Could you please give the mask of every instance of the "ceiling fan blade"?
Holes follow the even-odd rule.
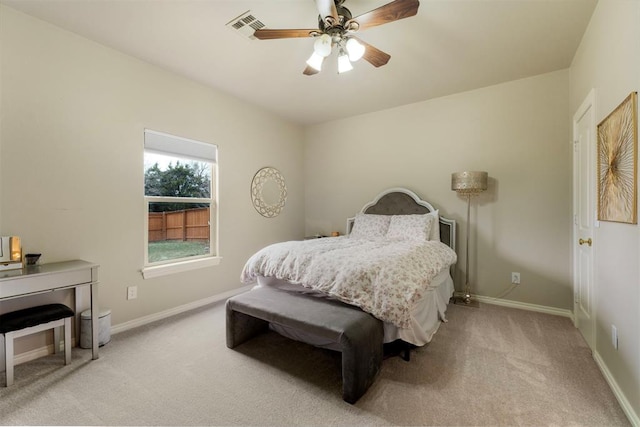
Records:
[[[309,76],[319,73],[319,71],[310,66],[308,66],[304,69],[303,74]]]
[[[363,30],[369,28],[409,17],[416,15],[419,7],[419,0],[396,0],[378,8],[353,18],[351,21],[356,21],[359,25],[359,30]]]
[[[294,38],[298,38],[311,37],[311,33],[318,33],[318,29],[259,29],[254,32],[254,36],[258,39],[263,40],[273,39]]]
[[[330,15],[337,23],[338,19],[338,13],[335,5],[334,0],[315,0],[318,11],[323,20]]]
[[[352,37],[358,40],[361,44],[365,46],[365,50],[363,58],[370,63],[375,67],[379,67],[387,64],[390,58],[390,55],[365,42],[358,38]]]

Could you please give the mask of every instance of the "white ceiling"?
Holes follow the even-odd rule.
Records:
[[[376,69],[364,60],[354,64],[354,71],[337,75],[334,55],[325,63],[322,73],[305,77],[302,72],[313,49],[313,39],[249,40],[224,24],[248,10],[269,28],[317,28],[317,12],[313,0],[0,0],[4,4],[113,48],[253,103],[297,123],[313,124],[448,95],[569,67],[598,0],[422,0],[416,16],[359,32],[359,38],[392,55],[389,64]],[[346,0],[345,4],[356,17],[391,0]]]

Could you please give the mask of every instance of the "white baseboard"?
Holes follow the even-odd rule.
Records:
[[[19,354],[14,356],[14,366],[44,357],[54,353],[54,345],[52,344]],[[0,355],[0,372],[5,372],[4,354]]]
[[[472,299],[476,300],[483,303],[502,306],[549,314],[556,315],[569,318],[573,320],[573,312],[570,310],[553,307],[545,306],[502,299],[475,295],[471,295]],[[455,297],[463,296],[462,292],[455,292]]]
[[[225,300],[234,295],[248,291],[253,286],[247,286],[229,291],[187,304],[120,324],[111,327],[111,333],[114,334],[147,324],[213,303]],[[628,419],[636,427],[640,427],[640,417],[636,413],[598,353],[594,352],[593,357]],[[570,310],[500,299],[474,295],[472,298],[484,303],[497,305],[567,317],[573,319],[573,314]],[[14,359],[15,365],[31,361],[53,353],[53,344],[19,354]],[[0,372],[4,372],[4,367],[0,365]],[[456,297],[463,294],[456,291]]]
[[[594,351],[593,353],[593,357],[596,363],[606,380],[627,417],[633,426],[640,427],[640,417],[634,410],[627,398],[618,385],[605,363],[600,356],[599,353]]]
[[[251,289],[252,285],[250,285],[219,294],[210,297],[177,307],[158,313],[156,313],[111,327],[111,334],[115,334],[121,332],[159,320],[213,303],[225,300],[234,295],[245,292]],[[14,365],[24,363],[52,354],[54,351],[53,345],[49,345],[18,354],[14,358]],[[4,363],[0,363],[0,372],[4,372]],[[4,359],[1,354],[0,359]]]
[[[237,294],[245,292],[251,289],[253,285],[250,285],[232,290],[190,303],[173,308],[129,321],[111,327],[111,334],[116,334],[122,332],[160,320],[185,312],[211,304],[216,302],[223,301]]]
[[[637,414],[611,374],[606,365],[598,353],[594,351],[593,357],[620,405],[623,411],[633,426],[640,427],[640,418]],[[552,307],[538,305],[476,295],[472,295],[472,299],[476,300],[483,303],[491,304],[532,311],[567,317],[574,320],[573,312],[569,310]],[[455,296],[463,296],[463,293],[456,292]]]

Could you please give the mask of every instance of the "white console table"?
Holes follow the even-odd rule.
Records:
[[[80,302],[79,291],[81,287],[89,286],[90,296],[92,343],[92,359],[98,359],[98,340],[99,336],[98,327],[99,311],[97,302],[98,294],[97,290],[98,280],[98,265],[93,263],[81,260],[68,261],[31,266],[19,269],[0,272],[0,301],[65,289],[75,289],[76,319],[79,319]],[[79,333],[75,334],[79,340]]]

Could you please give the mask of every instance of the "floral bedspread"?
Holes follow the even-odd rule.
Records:
[[[343,237],[284,242],[268,246],[259,251],[248,260],[241,274],[241,280],[245,283],[254,283],[258,276],[273,277],[322,292],[349,304],[357,306],[378,318],[402,328],[410,327],[411,309],[429,287],[431,281],[439,272],[456,262],[456,253],[443,243],[435,241],[420,242],[408,241],[355,239]]]

